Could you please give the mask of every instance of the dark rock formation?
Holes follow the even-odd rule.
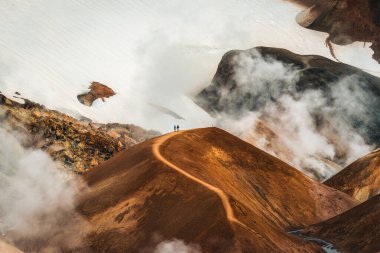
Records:
[[[311,8],[311,9],[305,11],[302,20],[312,20],[312,22],[298,22],[304,27],[315,30],[328,33],[329,35],[327,42],[331,42],[340,45],[346,45],[358,41],[372,43],[371,47],[374,51],[373,58],[379,62],[380,62],[380,4],[378,0],[332,0],[318,1],[300,0],[295,2],[303,4]]]

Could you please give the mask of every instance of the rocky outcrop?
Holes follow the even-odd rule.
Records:
[[[92,82],[90,86],[89,87],[90,91],[86,93],[81,94],[77,96],[78,100],[83,104],[87,106],[91,106],[96,99],[101,99],[105,102],[105,98],[108,98],[112,96],[117,95],[116,94],[112,89],[105,85],[98,82]]]
[[[23,104],[14,101],[0,94],[0,120],[1,124],[7,125],[12,131],[16,131],[22,140],[25,146],[39,148],[47,152],[55,160],[68,169],[76,173],[82,173],[89,170],[104,161],[110,158],[120,151],[132,146],[137,143],[153,137],[160,133],[153,131],[147,131],[139,127],[133,125],[113,124],[100,124],[85,120],[78,120],[54,110],[50,110],[39,104],[25,99]]]
[[[328,33],[329,35],[327,42],[331,42],[340,45],[346,45],[358,41],[372,43],[371,47],[374,52],[373,58],[380,63],[380,3],[376,0],[327,0],[322,2],[320,1],[300,0],[296,3],[302,3],[310,8],[301,13],[298,18],[299,24],[307,28]],[[313,2],[315,2],[313,6],[310,6]]]
[[[325,184],[331,187],[339,190],[346,193],[351,196],[360,201],[363,202],[379,194],[380,192],[380,148],[367,155],[359,159],[326,181]]]

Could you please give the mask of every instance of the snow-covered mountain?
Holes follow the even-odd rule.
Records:
[[[287,49],[300,54],[316,54],[331,58],[329,50],[324,44],[328,35],[303,28],[295,22],[295,17],[303,8],[285,1],[275,0],[236,1],[218,0],[177,1],[167,0],[158,1],[136,0],[93,1],[89,0],[53,0],[17,1],[5,0],[0,2],[0,91],[10,94],[17,91],[26,97],[52,108],[67,112],[76,112],[84,116],[100,122],[134,123],[144,127],[170,132],[173,123],[178,123],[184,128],[208,126],[213,124],[213,119],[193,103],[189,95],[196,93],[210,83],[222,55],[229,50],[249,48],[262,45]],[[356,43],[350,46],[335,46],[337,57],[344,62],[370,71],[379,71],[380,67],[371,59],[372,51],[360,43]],[[90,108],[78,103],[76,96],[86,90],[92,80],[107,83],[117,94],[105,103],[98,101]],[[179,120],[159,112],[151,103],[170,109],[186,120]]]

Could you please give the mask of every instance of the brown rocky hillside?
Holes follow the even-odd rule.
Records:
[[[115,155],[118,152],[159,134],[157,131],[148,131],[134,125],[120,124],[104,124],[94,123],[89,120],[79,120],[54,110],[50,110],[39,104],[26,99],[24,103],[19,103],[6,97],[0,93],[0,122],[7,125],[20,136],[25,146],[38,148],[44,150],[55,160],[68,169],[77,173],[82,173],[89,170]]]

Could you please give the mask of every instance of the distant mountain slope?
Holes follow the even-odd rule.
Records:
[[[119,124],[103,124],[95,123],[88,119],[83,118],[79,120],[57,111],[48,109],[44,106],[26,99],[16,99],[23,101],[23,103],[19,103],[6,97],[0,93],[0,124],[7,126],[17,133],[25,146],[39,148],[45,151],[63,166],[72,171],[78,173],[82,173],[96,166],[116,154],[116,153],[137,143],[153,137],[159,134],[157,131],[149,131],[133,125]]]
[[[379,223],[380,215],[380,194],[367,201],[333,218],[316,225],[311,226],[305,230],[306,234],[317,236],[333,243],[335,247],[339,249],[342,252],[359,253],[369,253],[380,252],[380,221]]]
[[[363,202],[371,198],[380,193],[380,148],[371,153],[359,159],[337,174],[323,183],[327,185],[344,192],[358,200]]]
[[[157,243],[175,238],[200,246],[203,252],[321,252],[319,246],[288,234],[287,230],[316,223],[336,215],[356,205],[356,201],[344,194],[312,180],[283,162],[220,129],[208,128],[174,133],[145,142],[120,153],[83,176],[89,187],[89,192],[84,195],[78,208],[94,227],[94,232],[88,238],[88,247],[97,252],[152,252]]]
[[[345,64],[339,63],[317,55],[299,55],[280,48],[257,47],[252,49],[230,51],[223,56],[211,84],[200,92],[195,99],[197,103],[214,117],[221,119],[220,126],[231,131],[243,138],[301,169],[315,178],[326,179],[337,172],[334,166],[330,166],[326,159],[334,162],[342,166],[372,150],[374,146],[380,146],[380,95],[380,79],[361,70]],[[249,138],[249,134],[257,138]],[[263,131],[263,125],[267,130]]]

